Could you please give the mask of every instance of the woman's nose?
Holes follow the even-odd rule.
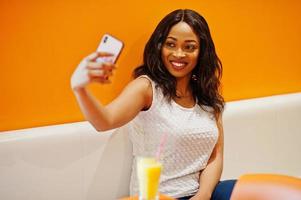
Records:
[[[180,48],[179,48],[173,52],[173,56],[177,58],[182,58],[186,56],[185,52],[182,52],[184,51]]]

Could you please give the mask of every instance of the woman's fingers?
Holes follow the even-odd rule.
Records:
[[[90,61],[94,60],[98,57],[98,53],[97,52],[93,52],[93,53],[89,55],[86,57],[85,56],[85,60]]]
[[[101,64],[93,62],[89,62],[87,65],[88,73],[90,76],[95,76],[99,77],[106,76],[110,76],[112,75],[112,71],[115,69],[115,65],[113,64]]]
[[[103,84],[111,83],[111,81],[110,81],[108,76],[104,76],[102,77],[90,77],[91,82],[97,82]]]
[[[93,82],[97,82],[105,84],[106,83],[111,83],[111,81],[109,79],[109,77],[113,75],[113,72],[111,72],[115,69],[115,65],[111,63],[104,63],[90,62],[87,64],[88,74],[89,76],[91,81]]]
[[[83,59],[79,64],[73,73],[71,77],[71,87],[73,88],[84,87],[91,82],[110,83],[109,78],[111,75],[112,77],[112,72],[115,68],[115,64],[114,64],[109,61],[113,58],[111,53],[103,52],[94,52]],[[102,62],[97,62],[99,60]]]
[[[110,78],[91,78],[92,83],[93,82],[104,83],[110,83],[112,82],[108,79]]]
[[[98,57],[104,57],[113,56],[113,54],[108,52],[96,52],[98,55]]]
[[[100,78],[108,79],[109,76],[112,76],[113,73],[111,72],[115,69],[115,65],[112,63],[102,63],[92,62],[88,62],[87,64],[88,74],[90,77],[91,78],[95,78],[93,77]]]
[[[112,71],[106,70],[101,70],[95,69],[93,70],[89,70],[88,73],[90,77],[96,77],[105,78],[111,76],[113,74]]]
[[[92,54],[88,55],[85,59],[85,60],[90,61],[94,61],[98,58],[103,57],[108,57],[113,56],[113,54],[106,52],[93,52]]]
[[[108,70],[112,70],[116,68],[115,65],[116,64],[110,63],[104,63],[92,62],[88,62],[87,64],[87,68],[88,70],[93,69],[91,70],[96,69],[101,69]]]

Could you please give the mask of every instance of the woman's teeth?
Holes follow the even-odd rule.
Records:
[[[188,63],[180,62],[176,62],[172,61],[171,64],[176,67],[179,68],[185,67],[184,66]]]

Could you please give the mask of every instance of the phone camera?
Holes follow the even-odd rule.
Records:
[[[104,39],[104,43],[106,43],[108,38],[109,37],[105,37]]]

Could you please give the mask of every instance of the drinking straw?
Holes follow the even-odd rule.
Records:
[[[161,136],[160,141],[160,143],[157,149],[155,159],[156,157],[157,162],[158,160],[159,162],[160,156],[164,148],[165,144],[167,140],[167,133],[165,133]]]

